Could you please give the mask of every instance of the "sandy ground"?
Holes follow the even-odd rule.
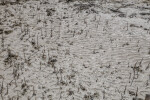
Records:
[[[63,1],[51,0],[48,1],[44,0],[30,0],[26,2],[20,2],[19,4],[13,3],[7,3],[4,5],[0,5],[0,100],[131,100],[134,98],[142,98],[137,100],[146,100],[145,95],[150,93],[150,25],[150,6],[148,2],[130,1],[114,1],[107,2],[103,1],[87,2],[76,1],[67,3]]]

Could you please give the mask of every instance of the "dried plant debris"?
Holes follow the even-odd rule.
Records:
[[[3,31],[5,30],[1,29],[0,30],[0,34],[3,34]]]
[[[150,54],[150,13],[149,15],[150,3],[148,0],[100,0],[0,0],[0,100],[150,100]]]
[[[94,6],[95,6],[95,4],[91,4],[87,3],[89,4],[74,4],[74,7],[77,7],[75,8],[81,11],[84,10],[87,10]]]
[[[133,100],[142,100],[144,99],[138,98],[133,98]]]
[[[47,16],[51,16],[55,13],[55,9],[53,8],[49,9],[46,9],[47,15]]]
[[[4,31],[5,34],[8,35],[14,31],[12,30],[8,30]]]
[[[146,100],[150,100],[150,94],[146,94],[145,99]]]

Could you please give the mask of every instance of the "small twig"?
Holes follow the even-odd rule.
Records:
[[[138,86],[137,88],[136,93],[135,97],[136,95],[136,99],[138,95]]]
[[[124,91],[124,95],[126,92],[126,90],[127,86],[126,84]]]
[[[4,79],[3,78],[2,83],[0,92],[1,96],[1,99],[4,100],[3,95],[3,83]]]

